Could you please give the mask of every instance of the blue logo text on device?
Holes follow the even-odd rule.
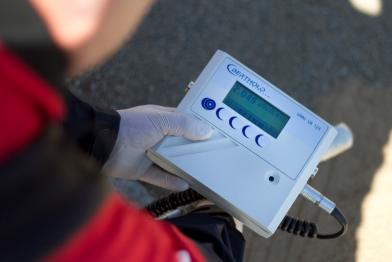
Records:
[[[260,92],[265,92],[265,88],[261,86],[260,85],[259,83],[253,80],[244,73],[239,69],[237,67],[235,64],[228,64],[227,66],[227,70],[232,74],[236,76],[247,84],[254,88]]]

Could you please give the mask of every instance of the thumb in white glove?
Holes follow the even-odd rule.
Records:
[[[211,136],[212,130],[208,125],[193,117],[177,112],[172,108],[153,105],[146,105],[118,111],[121,117],[119,130],[117,140],[112,152],[108,160],[104,166],[104,170],[110,175],[130,179],[137,179],[171,190],[179,191],[187,189],[188,185],[185,181],[164,171],[158,167],[153,165],[151,161],[146,157],[146,150],[152,147],[160,141],[165,135],[180,136],[192,140],[202,140],[207,139]]]

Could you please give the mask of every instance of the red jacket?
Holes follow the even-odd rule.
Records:
[[[75,226],[63,234],[57,234],[58,241],[50,244],[39,244],[42,236],[34,234],[29,235],[31,245],[36,244],[44,251],[38,256],[47,261],[204,261],[203,257],[194,244],[170,224],[156,221],[145,212],[138,209],[133,205],[125,201],[117,194],[106,189],[98,191],[103,193],[95,193],[100,200],[95,201],[87,215],[82,215],[83,219],[73,223]],[[6,188],[0,188],[8,194],[12,195],[12,179],[19,176],[18,171],[10,172],[6,170],[23,170],[23,173],[29,174],[26,169],[16,163],[29,163],[29,158],[40,160],[32,167],[49,165],[48,169],[52,170],[54,161],[50,160],[50,156],[54,154],[59,154],[60,158],[66,160],[68,156],[72,158],[73,153],[66,155],[68,144],[50,154],[47,160],[39,158],[39,154],[30,147],[35,147],[45,139],[46,130],[51,126],[60,126],[67,111],[63,100],[59,94],[17,57],[0,45],[0,119],[1,123],[0,134],[0,173],[11,185]],[[4,243],[22,238],[17,230],[24,228],[24,223],[15,225],[15,230],[6,233],[7,237],[3,236]],[[40,214],[44,217],[50,217],[55,210],[60,210],[64,201],[56,203],[55,199]],[[28,218],[32,225],[39,225],[41,216]],[[42,186],[43,190],[50,189],[56,193],[55,183]],[[16,219],[7,220],[8,214],[4,213],[4,228]],[[70,162],[58,171],[59,175],[65,173]],[[81,212],[71,213],[67,212],[68,221]],[[10,200],[10,206],[19,204],[17,197]],[[51,179],[56,179],[57,171],[47,175]],[[63,182],[58,191],[65,190],[67,183]],[[30,195],[29,200],[40,194],[41,190]],[[47,170],[39,170],[35,173],[38,177]],[[74,178],[68,173],[63,180],[80,178]],[[94,179],[102,184],[103,177]],[[77,205],[79,201],[74,201],[70,206]],[[86,193],[81,200],[89,198]],[[85,167],[86,170],[94,169],[94,167]],[[28,216],[34,214],[35,208]],[[25,212],[23,207],[19,212]],[[35,188],[31,187],[28,191]],[[19,219],[20,215],[15,217]]]

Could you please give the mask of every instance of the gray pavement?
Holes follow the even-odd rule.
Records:
[[[190,80],[194,80],[217,48],[226,51],[332,123],[343,121],[351,126],[355,135],[355,146],[351,151],[320,166],[320,171],[313,184],[322,192],[334,199],[345,212],[350,222],[350,232],[340,240],[322,241],[302,239],[279,232],[270,239],[263,239],[247,230],[245,234],[247,241],[247,261],[355,261],[355,253],[358,244],[355,235],[361,220],[361,203],[368,192],[375,172],[383,162],[382,149],[388,138],[392,125],[392,18],[392,1],[383,0],[383,13],[376,17],[371,17],[354,10],[348,1],[280,0],[181,0],[163,0],[156,3],[132,39],[106,64],[76,79],[68,81],[71,88],[90,102],[103,106],[121,108],[149,103],[175,106],[184,94],[183,89]],[[305,201],[299,200],[289,213],[320,222],[326,230],[334,228],[334,222]],[[142,186],[115,180],[115,184],[129,193],[134,186],[140,192],[128,197],[146,203],[146,192]],[[392,248],[390,242],[385,240],[385,248]]]

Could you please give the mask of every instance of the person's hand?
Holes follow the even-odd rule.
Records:
[[[146,150],[150,148],[159,142],[165,135],[180,136],[192,140],[201,140],[208,139],[211,135],[212,131],[209,126],[193,117],[177,112],[172,108],[153,105],[146,105],[118,111],[121,117],[119,130],[117,140],[112,152],[108,160],[104,165],[104,169],[110,176],[132,179],[136,179],[171,190],[178,191],[187,189],[188,185],[185,181],[164,171],[153,164],[146,156]]]

